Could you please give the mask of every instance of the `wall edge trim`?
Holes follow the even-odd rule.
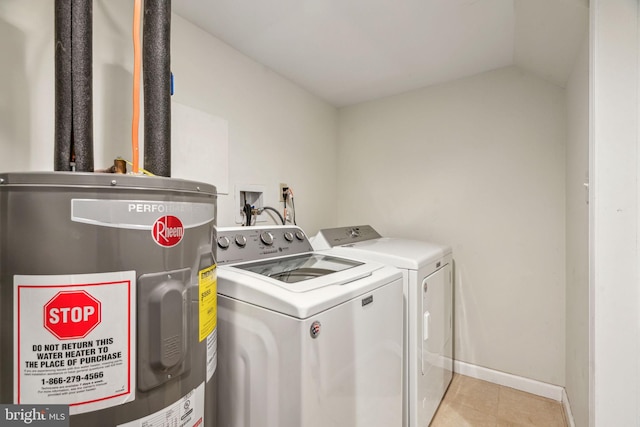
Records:
[[[575,427],[575,420],[574,420],[569,399],[567,394],[566,389],[563,388],[562,395],[562,403],[564,411],[565,419],[567,423],[568,427]]]

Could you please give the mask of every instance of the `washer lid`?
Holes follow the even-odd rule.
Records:
[[[414,240],[385,237],[332,248],[329,253],[337,255],[356,257],[361,256],[371,260],[392,265],[399,268],[417,270],[442,258],[452,252],[450,247]]]
[[[307,253],[290,257],[249,263],[236,265],[236,268],[270,277],[289,284],[297,283],[324,276],[351,268],[363,265],[363,262],[314,253]]]
[[[301,319],[304,319],[402,278],[400,270],[374,262],[363,262],[312,253],[307,257],[293,256],[251,263],[219,266],[217,270],[218,286],[218,294],[242,301]],[[333,272],[317,272],[308,274],[304,270],[300,275],[305,277],[300,281],[296,276],[293,280],[285,281],[279,280],[286,275],[287,268],[294,267],[292,271],[302,268],[306,269],[304,262],[311,262],[318,257],[323,260],[321,271],[330,264],[339,268],[350,266]],[[281,277],[275,278],[272,273],[280,271]],[[276,263],[281,263],[281,267],[275,267]]]

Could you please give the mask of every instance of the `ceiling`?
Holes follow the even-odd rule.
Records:
[[[588,0],[256,0],[180,0],[173,3],[173,11],[241,52],[336,106],[344,106],[399,93],[511,65],[517,65],[557,85],[564,86],[588,30]]]

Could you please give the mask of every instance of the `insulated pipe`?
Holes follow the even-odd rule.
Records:
[[[144,5],[143,34],[143,77],[144,99],[144,168],[154,174],[167,177],[171,176],[171,115],[170,92],[170,42],[171,0],[145,0]]]
[[[72,48],[72,76],[73,90],[72,94],[73,114],[73,154],[75,158],[76,170],[82,172],[93,172],[94,168],[93,137],[92,84],[92,0],[71,0],[72,5],[71,14],[72,32],[71,36]]]
[[[94,170],[93,149],[92,79],[92,0],[55,0],[55,104],[54,171],[72,171],[71,162],[75,161],[75,171],[90,172]]]
[[[71,46],[71,0],[55,0],[55,104],[54,171],[70,171],[72,128],[72,107]]]

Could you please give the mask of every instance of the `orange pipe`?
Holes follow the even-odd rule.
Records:
[[[141,19],[142,0],[134,0],[133,32],[134,63],[133,74],[133,105],[132,128],[132,152],[133,162],[132,169],[134,174],[139,173],[139,144],[138,140],[139,128],[140,104],[140,82],[141,56],[140,35]]]

